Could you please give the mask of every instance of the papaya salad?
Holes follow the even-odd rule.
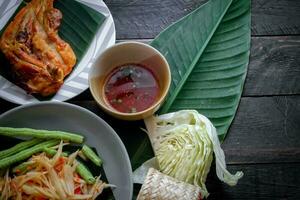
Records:
[[[115,187],[101,180],[101,175],[94,177],[90,170],[86,166],[84,162],[90,161],[94,165],[99,167],[102,165],[102,161],[94,151],[87,145],[77,146],[76,151],[72,152],[65,152],[63,147],[72,143],[82,144],[84,139],[81,135],[66,132],[58,131],[39,130],[27,128],[22,128],[0,127],[0,135],[10,137],[28,137],[31,139],[22,142],[10,148],[0,151],[0,200],[8,200],[12,199],[21,200],[45,200],[49,199],[57,200],[62,199],[75,200],[92,200],[97,198],[106,187]]]

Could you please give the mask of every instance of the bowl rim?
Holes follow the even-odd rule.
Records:
[[[171,74],[170,67],[165,57],[158,50],[151,46],[151,45],[136,41],[124,41],[126,42],[121,42],[117,44],[115,44],[101,52],[98,56],[96,60],[91,67],[89,74],[88,81],[89,79],[89,89],[94,99],[100,107],[106,111],[107,112],[116,116],[116,115],[122,117],[123,120],[127,117],[133,117],[141,115],[141,119],[142,119],[146,118],[142,116],[143,114],[148,112],[154,109],[162,103],[165,99],[169,91],[171,83],[171,78],[172,80]],[[118,111],[116,109],[109,107],[104,103],[103,104],[99,102],[98,102],[97,98],[95,98],[96,95],[91,88],[92,88],[91,73],[96,64],[103,55],[112,49],[117,47],[127,45],[131,45],[129,44],[139,45],[144,47],[149,48],[155,52],[165,64],[166,68],[167,76],[167,85],[165,89],[162,92],[159,99],[154,102],[151,106],[144,110],[138,112],[132,113],[126,113]]]

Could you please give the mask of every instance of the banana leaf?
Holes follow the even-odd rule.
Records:
[[[249,60],[250,44],[250,0],[210,0],[205,4],[172,25],[162,32],[152,41],[151,45],[160,51],[166,58],[170,66],[172,76],[172,80],[169,92],[166,101],[158,112],[160,114],[185,109],[195,109],[202,114],[208,117],[217,129],[219,138],[222,142],[223,141],[237,110],[244,84]],[[130,156],[133,169],[145,162],[151,155],[148,150],[152,148],[146,136],[134,153]],[[135,184],[135,195],[137,195],[139,187]]]
[[[250,44],[250,0],[211,0],[188,15],[173,24],[161,33],[152,41],[151,45],[157,49],[166,57],[171,69],[172,81],[169,93],[166,100],[158,114],[184,109],[195,109],[209,118],[217,129],[220,140],[223,141],[237,110],[244,84],[249,60]],[[144,139],[139,139],[139,145],[135,145],[135,151],[130,156],[133,170],[150,158],[153,153],[150,153],[151,145],[144,133]]]
[[[219,138],[223,140],[234,117],[240,100],[246,75],[249,58],[250,44],[250,0],[211,0],[177,22],[169,27],[154,39],[151,45],[157,49],[166,57],[171,69],[172,81],[169,93],[165,102],[159,112],[159,114],[185,109],[195,109],[209,118],[217,129]]]

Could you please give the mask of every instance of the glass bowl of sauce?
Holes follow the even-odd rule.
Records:
[[[155,49],[149,45],[137,42],[124,42],[115,45],[107,49],[100,55],[92,66],[89,73],[89,82],[91,92],[95,100],[102,109],[114,117],[125,120],[137,120],[145,118],[155,113],[163,102],[170,87],[171,77],[169,66],[165,58]]]

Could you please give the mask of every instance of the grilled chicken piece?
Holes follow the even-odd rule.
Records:
[[[48,96],[56,93],[62,84],[64,77],[70,73],[76,62],[76,57],[70,45],[61,39],[58,34],[58,30],[62,17],[62,13],[53,7],[53,0],[33,0],[22,8],[5,30],[0,41],[0,48],[10,63],[13,75],[13,77],[18,85],[25,89],[29,93],[36,93],[44,96]]]

